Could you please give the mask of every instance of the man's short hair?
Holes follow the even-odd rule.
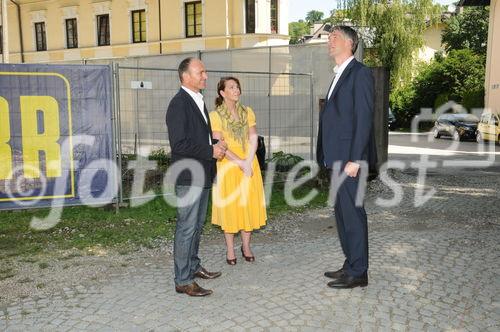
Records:
[[[181,61],[180,65],[179,63],[178,72],[179,78],[182,83],[183,79],[182,75],[189,70],[189,66],[191,62],[196,58],[193,57],[188,57]]]
[[[355,53],[358,47],[359,41],[358,35],[354,29],[348,26],[342,25],[338,25],[340,26],[336,26],[331,29],[331,33],[335,32],[333,31],[338,31],[342,33],[346,39],[348,39],[352,41],[352,54],[356,54]]]

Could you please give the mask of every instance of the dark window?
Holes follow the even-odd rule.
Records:
[[[46,36],[45,23],[43,22],[37,22],[39,23],[35,23],[35,29],[36,49],[38,51],[46,51],[47,49],[46,40]]]
[[[185,3],[185,7],[186,37],[198,37],[202,36],[202,6],[201,1],[196,1],[198,2],[193,2]]]
[[[3,54],[3,30],[1,25],[0,28],[0,54]]]
[[[132,11],[132,27],[133,43],[147,42],[146,41],[146,14],[145,10],[135,10],[137,11]]]
[[[66,19],[66,34],[67,48],[76,48],[78,47],[77,26],[77,22],[76,18],[72,18],[70,19]]]
[[[278,33],[278,0],[271,0],[271,33]]]
[[[246,24],[246,33],[255,33],[255,0],[246,0],[245,2]]]
[[[109,16],[110,15],[107,14],[103,15],[98,15],[97,18],[97,30],[98,46],[103,46],[110,45],[110,35],[109,20]]]

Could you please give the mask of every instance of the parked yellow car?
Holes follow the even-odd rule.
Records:
[[[476,135],[476,139],[478,143],[486,140],[500,142],[500,114],[488,111],[483,113],[479,122]]]

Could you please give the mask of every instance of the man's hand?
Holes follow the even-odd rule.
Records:
[[[213,145],[213,158],[220,160],[224,158],[227,148],[227,144],[225,143],[223,139],[221,139],[217,144]]]
[[[344,170],[345,173],[350,177],[356,177],[358,173],[361,165],[353,162],[348,162],[345,167]]]
[[[220,160],[225,157],[225,150],[218,144],[214,145],[213,146],[213,158]]]

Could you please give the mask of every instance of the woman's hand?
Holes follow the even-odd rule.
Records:
[[[246,159],[244,161],[243,159],[240,167],[243,172],[247,177],[251,177],[253,176],[252,163],[252,162]]]

